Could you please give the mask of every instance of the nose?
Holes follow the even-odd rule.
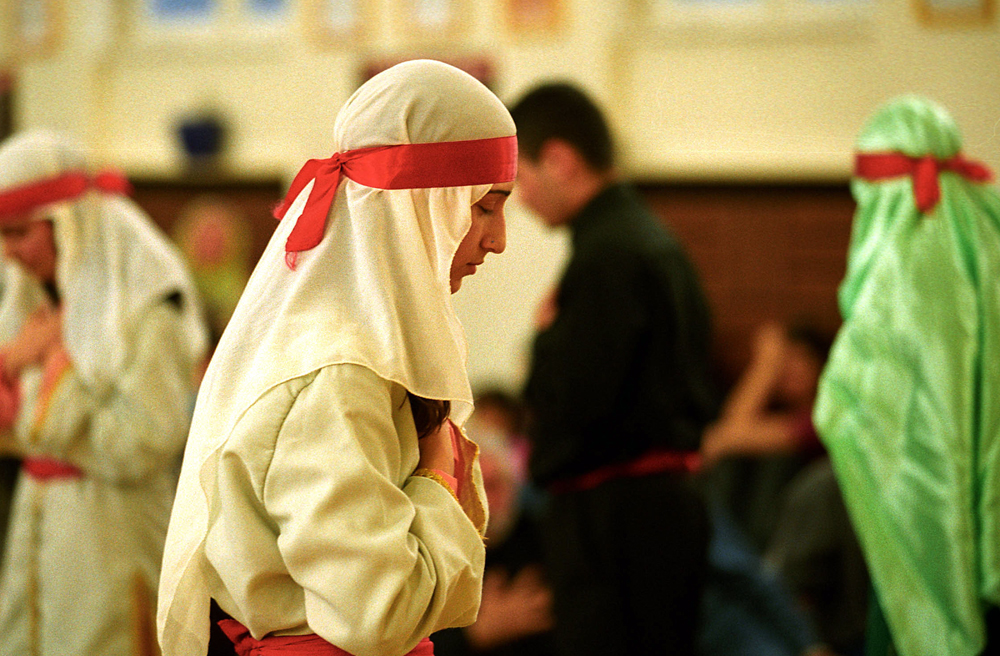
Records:
[[[498,254],[503,253],[506,247],[506,234],[505,215],[501,212],[491,218],[484,237],[484,248],[488,251]]]

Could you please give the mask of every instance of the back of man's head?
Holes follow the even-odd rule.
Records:
[[[600,109],[588,95],[573,85],[560,82],[543,84],[528,92],[509,110],[517,127],[519,155],[531,161],[537,161],[543,146],[550,139],[560,139],[576,149],[584,160],[596,171],[605,172],[613,167],[614,149],[610,131]]]

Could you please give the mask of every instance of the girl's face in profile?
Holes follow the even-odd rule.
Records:
[[[43,283],[54,282],[56,266],[56,250],[51,221],[35,219],[31,212],[5,218],[0,229],[0,237],[2,237],[4,257],[19,262],[26,271]]]
[[[505,248],[506,235],[504,210],[505,204],[513,188],[514,182],[496,184],[471,208],[472,218],[471,227],[459,245],[452,262],[450,273],[451,292],[455,293],[461,286],[464,277],[475,273],[478,266],[482,264],[488,253],[502,253]]]

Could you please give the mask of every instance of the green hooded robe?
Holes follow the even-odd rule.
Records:
[[[846,275],[838,293],[843,322],[822,377],[813,420],[827,448],[868,563],[876,593],[900,656],[976,656],[985,647],[984,609],[1000,603],[1000,231],[1000,198],[995,189],[948,170],[937,174],[941,200],[927,212],[917,210],[913,180],[909,175],[880,181],[852,178],[852,191],[857,202]],[[947,160],[960,152],[959,130],[944,109],[921,98],[905,97],[889,103],[871,118],[856,143],[859,153],[893,153]]]

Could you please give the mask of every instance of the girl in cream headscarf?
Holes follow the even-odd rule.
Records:
[[[472,409],[463,333],[449,296],[489,253],[504,250],[503,207],[517,170],[514,125],[502,103],[476,79],[441,62],[417,61],[402,63],[372,78],[349,99],[334,125],[335,156],[305,164],[278,213],[283,218],[255,270],[213,357],[199,395],[169,532],[160,587],[159,630],[164,656],[204,654],[208,645],[210,600],[230,617],[220,623],[240,653],[307,653],[395,656],[431,653],[427,635],[440,628],[471,623],[477,613],[484,557],[482,538],[486,516],[475,448],[457,431]]]
[[[40,131],[16,135],[0,146],[0,227],[5,253],[0,329],[0,440],[24,459],[13,507],[0,585],[0,652],[12,654],[109,655],[154,653],[155,589],[180,457],[188,425],[195,367],[204,354],[205,334],[191,284],[178,253],[135,204],[123,197],[124,179],[108,174],[89,176],[82,153],[60,134]]]

